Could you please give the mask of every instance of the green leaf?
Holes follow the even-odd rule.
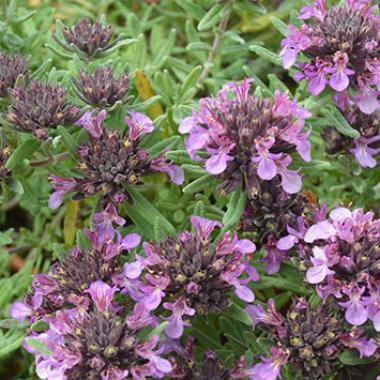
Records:
[[[185,150],[179,150],[175,151],[167,152],[166,157],[169,159],[178,164],[194,164],[194,163],[189,157],[189,155],[187,151]]]
[[[185,97],[190,91],[194,89],[196,85],[202,71],[202,66],[200,65],[193,68],[184,81],[179,90],[179,94],[181,97]]]
[[[282,60],[280,56],[265,48],[261,46],[257,45],[250,45],[249,49],[254,52],[261,57],[275,64],[275,65],[282,66]]]
[[[226,228],[230,228],[239,222],[242,215],[244,211],[246,200],[246,194],[240,190],[236,190],[232,195],[230,199],[229,203],[227,207],[227,210],[223,218],[223,223]]]
[[[181,140],[180,136],[173,136],[171,137],[160,141],[147,149],[151,157],[151,158],[155,158],[164,151],[165,148],[171,149],[175,148]]]
[[[220,4],[215,4],[204,16],[200,21],[197,28],[199,32],[205,31],[211,28],[218,23],[218,22],[221,18],[223,14],[222,8],[223,10],[223,4],[218,3]]]
[[[177,4],[179,6],[186,11],[190,15],[195,18],[195,19],[200,20],[204,17],[205,13],[205,11],[198,5],[192,0],[174,0]]]
[[[78,230],[76,236],[76,243],[79,248],[84,251],[87,251],[91,249],[92,247],[91,241],[89,237],[81,230]]]
[[[136,212],[149,224],[153,226],[156,222],[157,218],[159,218],[161,223],[169,234],[174,234],[176,231],[174,227],[154,206],[144,198],[144,196],[137,191],[130,187],[126,189],[131,196],[133,201],[133,205],[127,205],[127,209],[132,208]]]
[[[227,317],[243,323],[244,324],[248,326],[252,326],[252,320],[248,314],[244,311],[244,309],[234,303],[232,303],[232,304],[223,314]]]
[[[49,328],[49,324],[41,320],[38,320],[32,324],[30,328],[34,331],[38,332],[42,332],[47,330]]]
[[[186,194],[191,194],[196,193],[205,189],[205,188],[209,188],[216,183],[215,177],[209,174],[207,174],[192,182],[183,188],[183,193]]]
[[[346,365],[353,366],[374,363],[374,359],[372,358],[360,358],[359,352],[356,350],[354,350],[346,349],[339,357],[340,362]]]
[[[7,355],[12,352],[18,349],[21,345],[26,335],[22,330],[17,329],[15,330],[9,330],[6,334],[2,336],[0,334],[0,358]]]
[[[25,340],[29,346],[30,346],[35,350],[40,353],[46,355],[51,355],[52,353],[46,345],[46,344],[39,340],[35,338],[26,338]]]
[[[360,137],[360,136],[359,132],[351,127],[347,120],[336,107],[332,106],[328,107],[327,107],[321,111],[325,116],[328,123],[328,124],[333,126],[341,133],[354,139]]]
[[[77,155],[77,145],[74,139],[65,127],[59,125],[57,129],[59,134],[61,135],[65,145],[69,151],[69,152],[75,156]]]
[[[161,218],[156,218],[154,224],[154,233],[156,242],[160,242],[164,240],[167,236],[167,232],[164,225],[163,224]]]
[[[166,57],[170,55],[175,45],[176,35],[176,29],[171,29],[168,37],[165,44],[162,46],[159,52],[156,56],[152,64],[159,68],[162,66],[164,62]]]
[[[10,229],[4,232],[0,232],[0,246],[4,246],[12,243],[13,242],[12,235],[14,231],[13,229]]]
[[[208,174],[206,170],[198,165],[188,164],[183,164],[181,167],[188,173],[193,174],[198,176],[202,176],[206,174]]]
[[[287,36],[287,32],[288,28],[287,24],[285,23],[279,18],[275,16],[274,15],[271,19],[274,26],[283,36]]]
[[[30,159],[33,153],[40,147],[41,143],[39,140],[32,139],[28,139],[22,143],[12,154],[7,161],[5,165],[6,169],[13,169],[19,165],[21,164],[24,159]]]
[[[8,318],[10,319],[6,319],[0,320],[0,328],[3,329],[10,329],[20,327],[20,323],[16,320],[12,318]]]

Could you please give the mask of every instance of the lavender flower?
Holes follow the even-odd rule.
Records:
[[[103,241],[100,232],[86,231],[91,243],[91,249],[83,250],[78,247],[75,248],[59,262],[53,265],[49,273],[35,275],[33,282],[33,290],[23,302],[17,302],[11,307],[10,312],[12,317],[21,321],[27,319],[33,322],[41,318],[48,321],[57,311],[68,307],[73,308],[87,309],[89,305],[89,294],[93,294],[89,288],[92,283],[99,281],[112,285],[123,271],[119,263],[119,256],[122,251],[134,249],[140,242],[139,235],[132,233],[122,238],[119,234],[115,241]]]
[[[98,20],[92,23],[88,19],[84,18],[79,21],[75,26],[71,28],[65,27],[62,31],[66,43],[61,42],[55,35],[53,35],[54,39],[64,48],[69,51],[75,51],[74,47],[78,49],[89,57],[93,57],[101,53],[106,51],[115,45],[116,42],[110,43],[113,36],[113,31],[111,26],[105,26]]]
[[[276,344],[272,349],[272,358],[263,358],[263,362],[252,367],[251,372],[252,379],[276,379],[280,377],[281,368],[287,363],[303,378],[314,379],[321,379],[333,373],[342,366],[339,360],[339,355],[347,348],[354,348],[358,350],[361,356],[372,357],[378,348],[374,339],[367,339],[364,335],[364,330],[352,327],[345,322],[339,311],[334,309],[330,303],[321,304],[314,310],[304,298],[294,299],[285,317],[277,312],[273,300],[269,301],[267,311],[260,305],[250,305],[245,308],[255,324],[264,324],[271,332]]]
[[[287,93],[276,92],[273,100],[268,98],[264,99],[259,98],[249,93],[252,80],[246,79],[241,84],[231,83],[225,86],[218,94],[216,98],[205,98],[200,101],[200,111],[194,111],[192,116],[183,120],[179,129],[181,133],[191,133],[186,142],[187,149],[192,159],[199,159],[197,152],[205,149],[209,155],[205,165],[207,171],[212,174],[218,176],[223,182],[220,187],[223,192],[229,192],[237,188],[247,189],[249,196],[254,198],[259,191],[258,186],[259,180],[270,181],[277,177],[281,178],[281,186],[289,194],[297,193],[301,189],[302,183],[300,174],[296,171],[288,168],[293,159],[288,153],[296,150],[305,161],[310,161],[310,144],[307,139],[311,131],[301,134],[304,128],[305,120],[311,116],[309,112],[298,106],[296,102],[291,100]]]
[[[367,320],[372,320],[375,330],[380,331],[380,290],[379,286],[380,266],[380,251],[379,247],[380,235],[380,219],[375,219],[372,212],[364,213],[362,209],[351,210],[341,207],[332,211],[328,219],[322,220],[308,228],[301,243],[300,256],[305,260],[303,265],[307,268],[306,276],[308,283],[316,284],[319,295],[325,300],[331,296],[345,311],[345,317],[348,322],[356,326],[364,324]]]
[[[113,69],[110,67],[97,67],[93,74],[89,74],[84,71],[80,71],[78,80],[74,78],[73,83],[79,97],[86,103],[95,107],[110,107],[114,105],[118,102],[125,102],[128,91],[130,86],[131,78],[123,73],[115,79]]]
[[[377,164],[375,157],[379,152],[380,142],[380,112],[375,112],[369,115],[361,112],[356,106],[348,106],[344,112],[345,116],[351,127],[358,131],[361,134],[359,138],[353,139],[341,134],[333,127],[328,127],[323,131],[322,135],[327,145],[327,152],[333,154],[343,152],[349,152],[354,155],[357,160],[362,167],[374,168]]]
[[[118,313],[112,306],[112,301],[116,289],[98,280],[90,286],[91,301],[95,306],[87,312],[76,312],[60,311],[51,322],[49,330],[34,338],[46,344],[49,353],[36,353],[36,371],[39,377],[47,380],[66,379],[88,379],[121,380],[128,378],[136,380],[147,378],[161,378],[172,370],[170,362],[162,357],[154,350],[158,343],[158,336],[154,336],[146,341],[141,341],[137,335],[142,328],[152,325],[152,319],[141,313],[141,309],[135,308],[132,314],[123,317],[121,313],[125,315],[126,311],[119,307]]]
[[[176,339],[181,336],[187,319],[196,313],[201,315],[216,312],[229,305],[229,293],[233,288],[237,296],[248,303],[254,301],[254,293],[247,285],[250,280],[257,281],[259,276],[255,268],[249,266],[249,260],[256,246],[248,240],[239,240],[236,235],[224,234],[219,243],[213,249],[211,234],[216,227],[221,227],[221,223],[196,216],[192,216],[191,222],[198,233],[184,232],[172,237],[168,237],[159,244],[144,244],[146,256],[136,255],[136,261],[125,265],[126,291],[149,310],[157,309],[162,301],[172,300],[174,302],[164,302],[163,307],[172,312],[166,332],[169,337]],[[249,277],[241,278],[245,272]]]
[[[379,74],[380,36],[378,32],[380,24],[380,17],[376,12],[376,6],[371,7],[371,0],[356,1],[352,0],[346,0],[344,5],[337,5],[327,9],[325,0],[316,0],[312,6],[307,6],[302,9],[300,19],[311,21],[299,28],[290,25],[287,38],[282,42],[283,49],[281,53],[283,57],[285,68],[289,68],[297,62],[299,53],[303,52],[307,60],[299,64],[301,70],[296,76],[297,80],[305,79],[309,82],[308,89],[315,96],[320,94],[328,84],[337,94],[337,100],[341,101],[351,91],[351,97],[363,113],[369,114],[377,110],[380,104],[378,100],[380,80]]]
[[[156,172],[167,172],[174,183],[179,184],[183,182],[183,171],[177,166],[173,165],[166,158],[164,153],[160,156],[152,160],[147,152],[139,146],[142,136],[154,130],[153,122],[145,115],[135,112],[130,112],[125,119],[130,129],[126,137],[117,132],[111,132],[104,129],[103,123],[107,112],[103,110],[96,115],[95,111],[87,112],[77,123],[82,126],[90,133],[90,141],[86,144],[81,146],[78,151],[78,170],[80,177],[66,179],[53,176],[52,180],[55,191],[50,198],[49,204],[52,209],[61,206],[63,196],[68,192],[74,192],[78,198],[101,193],[105,207],[110,203],[120,203],[128,198],[124,188],[125,184],[133,185],[140,184],[144,175]]]
[[[15,86],[17,78],[21,75],[25,78],[28,78],[28,74],[29,74],[27,61],[22,57],[17,55],[12,57],[4,53],[0,53],[0,97],[6,97],[9,93],[9,89],[11,89]]]
[[[24,132],[29,132],[39,139],[46,139],[48,136],[49,128],[54,128],[59,125],[70,124],[78,120],[80,110],[76,107],[68,104],[66,100],[66,91],[60,87],[54,87],[49,84],[44,84],[33,79],[26,87],[16,87],[10,91],[12,102],[6,118],[18,129]]]

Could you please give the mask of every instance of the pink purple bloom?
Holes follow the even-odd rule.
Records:
[[[274,99],[261,99],[249,93],[252,80],[246,78],[241,84],[229,83],[219,92],[216,98],[201,98],[199,111],[193,111],[193,115],[183,120],[178,131],[189,134],[185,144],[192,159],[200,159],[198,155],[199,151],[205,151],[209,154],[205,162],[205,167],[208,172],[220,178],[223,182],[220,187],[225,193],[240,188],[246,189],[251,197],[255,197],[258,191],[257,184],[259,180],[269,181],[278,177],[284,190],[291,194],[297,193],[301,188],[302,184],[301,177],[298,171],[289,169],[292,159],[288,152],[297,151],[303,160],[311,161],[309,137],[310,131],[304,132],[305,120],[311,116],[307,110],[298,106],[296,101],[290,99],[289,94],[276,91]]]
[[[91,295],[99,310],[104,311],[109,308],[109,303],[112,299],[116,289],[115,285],[122,272],[122,267],[119,262],[120,252],[129,251],[139,245],[140,237],[136,234],[128,234],[123,239],[119,233],[114,239],[105,241],[101,239],[99,232],[86,231],[92,246],[87,250],[76,247],[61,260],[53,265],[48,274],[38,274],[33,277],[32,293],[28,294],[23,302],[18,301],[11,306],[10,313],[12,317],[21,321],[27,319],[34,323],[37,319],[50,320],[60,309],[75,309],[86,310],[90,305],[89,300]]]
[[[148,152],[140,147],[141,137],[153,131],[154,127],[153,122],[145,115],[135,112],[131,112],[126,116],[125,120],[129,128],[127,135],[123,137],[120,133],[108,131],[104,128],[103,124],[107,112],[103,110],[97,113],[93,111],[84,114],[77,124],[85,128],[89,133],[89,142],[79,147],[78,152],[78,170],[80,174],[74,178],[66,179],[52,176],[54,191],[50,198],[50,206],[56,208],[61,204],[63,195],[69,192],[74,193],[76,198],[79,198],[96,194],[101,194],[105,207],[110,203],[120,203],[127,199],[128,195],[124,187],[126,184],[133,185],[142,184],[143,176],[157,172],[167,172],[175,184],[183,183],[183,173],[181,169],[167,160],[164,153],[159,157],[152,160]]]
[[[306,278],[309,283],[316,284],[319,295],[325,300],[330,297],[336,300],[339,306],[345,310],[345,317],[348,322],[356,326],[363,325],[366,321],[371,320],[376,330],[379,331],[379,317],[380,307],[377,294],[380,292],[379,283],[380,272],[379,268],[380,250],[378,245],[380,240],[380,221],[374,218],[373,212],[364,213],[362,209],[351,210],[341,207],[333,210],[329,217],[316,223],[308,228],[299,243],[299,253],[306,266]]]
[[[191,221],[196,231],[196,235],[187,231],[168,237],[159,244],[144,243],[145,256],[136,255],[136,261],[125,264],[126,292],[149,310],[156,310],[163,301],[163,306],[173,314],[168,318],[169,324],[166,333],[173,338],[177,338],[182,335],[185,318],[191,317],[195,314],[205,314],[216,312],[228,306],[230,302],[230,291],[234,290],[237,296],[247,302],[253,302],[254,294],[248,286],[249,281],[258,281],[258,274],[255,268],[251,267],[249,263],[256,246],[249,240],[239,240],[236,234],[225,233],[217,244],[213,247],[212,233],[216,227],[221,227],[221,223],[196,216],[192,216]]]
[[[377,6],[371,6],[371,0],[357,1],[345,0],[342,5],[335,5],[328,9],[325,0],[316,0],[313,5],[304,7],[301,11],[300,18],[306,21],[300,28],[290,25],[287,38],[283,40],[281,53],[285,68],[291,68],[294,64],[299,63],[300,72],[295,76],[297,80],[308,80],[308,90],[315,96],[319,95],[328,85],[337,93],[339,97],[349,95],[363,113],[370,114],[378,109],[380,104],[378,99],[380,91],[379,60],[380,37],[378,32],[380,24],[380,15],[376,12]],[[306,59],[301,57],[301,52]]]
[[[280,373],[282,367],[287,363],[291,366],[295,373],[301,377],[313,379],[321,379],[342,367],[339,356],[347,348],[357,349],[362,357],[372,357],[378,348],[374,339],[368,339],[364,334],[364,330],[353,327],[345,321],[341,312],[336,306],[328,302],[312,308],[306,299],[298,298],[293,301],[285,316],[276,311],[274,301],[270,300],[267,310],[261,305],[254,306],[248,305],[246,310],[251,317],[254,325],[263,324],[270,331],[275,344],[272,350],[272,357],[264,357],[262,363],[254,365],[250,370],[250,378],[254,380],[261,379],[276,379],[281,378]]]
[[[36,371],[40,378],[49,380],[66,379],[82,379],[89,378],[107,380],[121,380],[128,378],[139,380],[146,378],[161,378],[172,371],[172,364],[158,353],[158,336],[153,336],[147,340],[141,340],[138,336],[139,331],[148,326],[152,326],[152,321],[148,318],[138,325],[128,322],[135,319],[133,314],[140,311],[136,308],[131,315],[120,305],[117,312],[110,307],[114,294],[116,290],[100,280],[91,284],[89,290],[91,297],[90,302],[95,305],[86,311],[69,312],[65,310],[59,312],[50,321],[48,330],[38,335],[32,335],[33,339],[38,340],[46,346],[45,352],[33,352],[36,356]]]

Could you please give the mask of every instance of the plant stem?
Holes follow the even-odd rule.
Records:
[[[207,79],[214,60],[219,50],[222,40],[222,36],[226,30],[228,25],[231,13],[231,8],[227,8],[219,24],[218,29],[216,32],[211,51],[210,52],[207,61],[204,66],[203,72],[201,74],[199,79],[199,83],[205,82],[203,81]]]
[[[72,155],[68,152],[64,152],[55,156],[51,156],[47,158],[40,160],[30,162],[30,166],[33,167],[41,167],[50,165],[50,164],[59,162],[70,158],[71,156]]]

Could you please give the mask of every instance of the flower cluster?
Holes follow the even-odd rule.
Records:
[[[331,297],[345,310],[345,317],[348,322],[356,326],[363,325],[367,320],[371,320],[376,330],[380,332],[380,290],[379,286],[380,272],[380,219],[375,219],[372,212],[364,213],[362,209],[351,210],[341,207],[332,211],[329,217],[314,224],[304,232],[303,237],[292,235],[295,239],[303,239],[299,243],[299,255],[304,260],[303,264],[307,270],[306,275],[307,281],[311,284],[316,284],[319,295],[325,300]]]
[[[267,254],[262,260],[265,264],[267,273],[272,274],[278,272],[282,261],[289,261],[288,249],[277,246],[278,241],[282,238],[288,235],[287,228],[297,228],[299,218],[303,221],[310,220],[312,221],[317,210],[317,202],[314,195],[307,192],[293,194],[289,194],[283,190],[279,184],[279,178],[269,181],[259,181],[260,189],[255,199],[251,199],[246,208],[240,222],[239,230],[252,235],[253,233],[254,240],[259,247],[264,247]]]
[[[260,305],[249,305],[246,309],[252,319],[254,327],[258,324],[263,324],[270,330],[276,344],[271,350],[273,356],[269,358],[263,358],[263,362],[255,365],[250,370],[251,379],[259,380],[280,378],[281,368],[288,363],[292,366],[293,370],[303,378],[314,379],[321,379],[332,374],[341,367],[339,356],[346,348],[352,348],[358,350],[361,356],[372,357],[378,348],[375,340],[366,338],[363,329],[352,327],[346,323],[338,310],[334,310],[331,304],[325,303],[313,309],[305,298],[294,299],[285,317],[276,310],[274,300],[269,300],[267,310]]]
[[[11,89],[15,86],[17,78],[22,75],[25,79],[28,78],[28,73],[29,73],[27,61],[22,57],[17,55],[12,57],[0,52],[0,97],[6,97],[9,93],[9,89]]]
[[[344,5],[337,5],[327,9],[326,0],[315,0],[314,5],[304,7],[301,11],[301,20],[312,20],[298,28],[293,25],[289,27],[288,36],[282,43],[283,48],[282,53],[285,68],[289,68],[296,63],[301,52],[306,56],[306,61],[299,63],[300,71],[296,76],[297,80],[305,79],[309,82],[308,89],[315,96],[320,94],[328,84],[337,94],[337,99],[339,104],[345,103],[349,95],[362,112],[369,114],[379,109],[380,65],[380,37],[379,33],[380,21],[380,15],[376,14],[376,6],[371,6],[371,0],[345,0]]]
[[[351,127],[358,131],[361,134],[359,138],[353,139],[340,133],[333,127],[328,127],[323,131],[322,136],[327,145],[327,152],[330,154],[334,154],[342,152],[349,152],[354,155],[361,166],[371,168],[375,167],[377,164],[375,157],[380,151],[380,110],[369,115],[362,112],[355,106],[348,106],[344,112],[345,116]]]
[[[15,128],[25,132],[29,132],[39,139],[43,140],[48,137],[49,129],[65,124],[71,124],[77,121],[80,116],[80,108],[68,104],[66,99],[67,95],[65,90],[60,87],[54,87],[49,84],[42,83],[36,80],[32,80],[26,87],[16,87],[10,91],[12,102],[9,110],[7,116],[8,121],[13,124]]]
[[[246,363],[244,357],[240,360],[234,368],[230,369],[220,359],[215,351],[208,351],[205,353],[201,362],[196,362],[195,347],[195,339],[190,335],[184,348],[176,341],[167,340],[162,347],[162,351],[167,352],[174,352],[177,354],[172,359],[173,369],[169,376],[173,378],[185,380],[221,380],[246,379]]]
[[[116,42],[110,43],[113,36],[113,30],[111,26],[105,26],[98,20],[92,23],[89,19],[83,18],[72,28],[65,27],[62,31],[65,43],[53,35],[54,39],[64,48],[69,51],[73,52],[76,48],[89,57],[93,57],[109,49],[115,45]]]
[[[183,170],[166,159],[165,153],[154,159],[150,158],[149,153],[139,146],[142,136],[154,130],[153,122],[145,115],[132,111],[126,116],[125,120],[129,128],[127,136],[123,137],[119,132],[108,131],[104,128],[103,123],[106,117],[106,110],[97,113],[93,111],[85,113],[77,123],[85,128],[90,134],[90,141],[78,148],[78,171],[80,176],[68,179],[52,176],[53,187],[55,191],[50,198],[49,204],[52,209],[60,206],[64,194],[68,192],[75,192],[77,198],[98,194],[102,194],[104,204],[123,202],[128,197],[124,188],[126,184],[133,185],[141,183],[144,175],[151,174],[155,172],[167,172],[174,183],[179,184],[183,183]]]
[[[288,193],[293,194],[300,191],[302,184],[301,175],[296,171],[288,168],[292,161],[289,153],[296,150],[305,161],[310,161],[310,145],[308,138],[310,131],[302,134],[305,124],[305,120],[311,116],[309,112],[290,99],[287,93],[276,92],[273,99],[258,97],[249,93],[252,80],[246,79],[241,84],[231,83],[225,86],[218,94],[216,98],[205,98],[200,100],[200,111],[193,111],[193,115],[183,120],[178,131],[191,134],[186,141],[186,147],[192,159],[199,159],[197,152],[205,149],[209,156],[205,164],[206,170],[223,181],[220,187],[223,192],[229,192],[238,188],[246,189],[250,197],[255,197],[259,190],[259,180],[269,181],[279,176],[281,180],[281,186]]]
[[[80,99],[86,103],[95,107],[110,107],[114,105],[118,102],[125,102],[128,91],[130,86],[131,78],[123,73],[117,78],[114,78],[114,72],[112,67],[97,67],[93,74],[89,74],[84,71],[79,72],[79,78],[72,81]]]
[[[118,290],[101,281],[97,281],[92,283],[88,291],[92,307],[86,311],[61,310],[51,321],[48,330],[31,338],[45,344],[48,352],[35,352],[33,346],[28,346],[28,339],[25,346],[32,352],[36,354],[36,372],[40,378],[49,380],[66,379],[86,379],[121,380],[128,378],[139,380],[147,378],[161,378],[172,370],[172,366],[170,362],[160,356],[157,352],[159,337],[155,335],[147,340],[141,341],[137,334],[145,327],[154,325],[152,319],[139,308],[135,308],[132,313],[126,315],[123,307],[113,302],[114,295]]]
[[[68,307],[86,309],[90,306],[88,290],[92,282],[101,281],[113,285],[122,271],[119,261],[119,256],[121,252],[132,249],[139,245],[140,241],[139,235],[132,233],[123,238],[117,233],[115,242],[114,235],[104,236],[101,230],[94,232],[86,230],[90,245],[86,250],[76,247],[60,261],[52,266],[49,274],[38,274],[34,276],[32,291],[23,302],[15,302],[10,310],[12,317],[21,321],[28,319],[32,322],[40,319],[47,320],[54,316],[57,311]]]
[[[115,285],[122,276],[122,267],[119,263],[119,255],[123,251],[135,248],[140,242],[140,236],[133,233],[122,238],[117,232],[115,240],[104,240],[104,235],[98,231],[86,231],[91,245],[86,249],[76,248],[53,267],[48,275],[39,274],[34,277],[33,291],[24,302],[17,302],[11,306],[10,314],[20,321],[27,319],[32,323],[41,320],[48,324],[48,328],[41,332],[32,331],[24,343],[25,348],[36,357],[36,373],[42,379],[52,380],[92,379],[115,380],[131,379],[138,380],[149,378],[161,378],[173,369],[172,364],[160,356],[159,337],[153,334],[149,339],[141,340],[139,332],[144,328],[157,326],[156,318],[152,317],[145,308],[125,302],[119,303],[114,300],[120,291]],[[36,342],[45,346],[44,350],[36,350]]]
[[[236,235],[224,234],[214,248],[211,234],[216,227],[221,227],[221,223],[196,216],[192,216],[191,223],[196,230],[196,234],[186,231],[175,236],[167,238],[158,244],[144,243],[145,256],[136,255],[136,261],[125,265],[124,273],[126,277],[124,285],[126,292],[148,310],[156,310],[164,300],[163,307],[172,312],[166,332],[170,338],[177,339],[183,334],[184,324],[183,317],[198,314],[203,315],[216,312],[228,306],[230,301],[230,292],[233,288],[237,296],[247,302],[252,302],[254,298],[253,291],[246,285],[251,281],[257,281],[259,276],[255,268],[250,266],[249,262],[256,245],[248,240],[239,240]],[[243,273],[248,274],[244,279]]]

